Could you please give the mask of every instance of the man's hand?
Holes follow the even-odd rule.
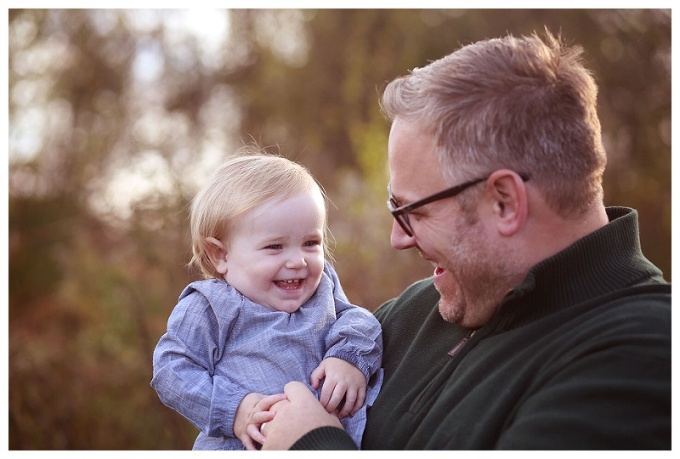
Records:
[[[262,433],[265,437],[262,450],[287,450],[299,439],[307,433],[319,427],[330,426],[342,428],[341,423],[335,415],[329,414],[312,393],[303,383],[294,381],[287,384],[284,389],[287,400],[283,400],[273,405],[271,409],[275,414],[271,421],[267,421]]]

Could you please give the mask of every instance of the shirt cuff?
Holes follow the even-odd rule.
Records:
[[[343,429],[337,427],[323,426],[315,429],[307,433],[293,444],[290,449],[293,450],[357,450],[355,442]]]

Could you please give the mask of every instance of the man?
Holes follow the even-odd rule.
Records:
[[[390,83],[382,97],[382,108],[392,123],[388,147],[390,177],[388,206],[395,218],[390,242],[398,250],[414,248],[434,266],[434,276],[408,287],[400,297],[381,306],[375,313],[383,326],[385,378],[382,391],[369,413],[362,449],[671,449],[671,358],[670,285],[640,251],[636,210],[604,207],[601,181],[606,161],[596,109],[597,84],[581,63],[581,48],[564,46],[560,38],[546,32],[546,37],[507,37],[474,43]],[[293,382],[286,386],[287,399],[273,406],[274,418],[263,426],[264,449],[352,449],[351,440],[304,386]]]

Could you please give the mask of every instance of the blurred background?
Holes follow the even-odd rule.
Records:
[[[9,449],[189,449],[198,432],[178,414],[161,404],[151,386],[151,355],[181,289],[197,275],[185,269],[190,257],[187,204],[215,165],[245,143],[255,142],[307,166],[327,190],[333,202],[329,223],[336,240],[335,264],[351,301],[372,310],[433,269],[414,253],[395,252],[389,245],[391,218],[385,207],[387,124],[379,112],[377,100],[386,82],[472,41],[511,33],[517,36],[548,28],[585,47],[585,59],[600,84],[600,113],[609,162],[605,180],[606,205],[626,205],[639,209],[642,247],[646,255],[671,278],[671,10],[389,10],[124,10],[13,10],[9,10],[9,323]]]

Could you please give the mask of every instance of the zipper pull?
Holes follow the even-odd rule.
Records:
[[[476,332],[478,330],[472,330],[472,331],[450,350],[448,353],[451,357],[455,357],[470,339]]]

